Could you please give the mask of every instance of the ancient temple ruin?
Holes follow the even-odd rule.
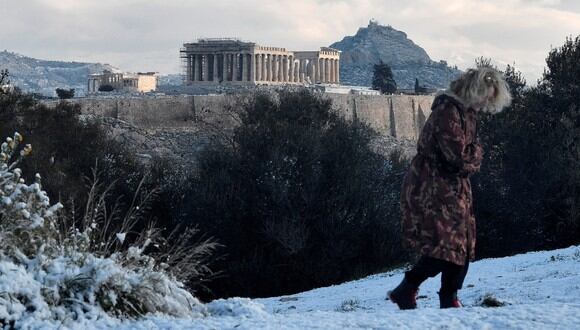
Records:
[[[322,47],[316,51],[289,51],[284,48],[261,46],[251,42],[245,42],[235,39],[200,39],[196,42],[184,44],[180,52],[185,73],[184,77],[186,85],[237,84],[260,85],[298,84],[304,85],[315,84],[340,84],[339,69],[340,51],[332,48]]]
[[[88,94],[92,94],[97,93],[102,90],[103,87],[109,87],[109,90],[119,92],[145,93],[155,91],[157,87],[158,76],[156,72],[123,73],[118,73],[107,70],[105,70],[101,73],[97,74],[91,74],[88,79],[87,88]]]

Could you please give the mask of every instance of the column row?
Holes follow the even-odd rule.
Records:
[[[242,82],[265,82],[314,83],[339,83],[339,60],[330,58],[296,58],[292,55],[228,53],[202,54],[190,55],[187,59],[187,80],[191,82],[211,82],[215,83],[227,81]]]
[[[299,71],[298,60],[294,60],[294,56],[288,55],[262,54],[255,54],[255,69],[256,67],[255,81],[262,82],[299,82],[299,77],[298,73]]]
[[[320,58],[317,62],[316,70],[315,74],[316,82],[323,83],[340,83],[339,72],[339,60],[337,59]]]
[[[255,81],[270,82],[314,83],[339,83],[339,59],[307,58],[298,59],[293,56],[265,54],[255,54]]]
[[[241,53],[222,53],[218,54],[205,54],[190,55],[187,59],[187,80],[191,82],[211,82],[215,83],[227,81],[235,81],[244,82],[253,81],[253,55]]]

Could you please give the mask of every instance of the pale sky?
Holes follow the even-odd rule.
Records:
[[[156,71],[163,74],[180,72],[179,49],[185,42],[195,41],[198,37],[234,37],[268,46],[284,47],[290,50],[313,50],[340,40],[347,35],[354,35],[359,27],[366,26],[371,18],[405,32],[417,44],[424,48],[433,60],[444,60],[463,69],[472,66],[476,57],[483,56],[492,58],[501,67],[514,62],[531,84],[542,74],[549,48],[562,45],[566,37],[580,35],[580,0],[334,0],[243,0],[239,1],[217,0],[207,1],[191,0],[0,0],[0,48],[37,58],[46,59],[108,63],[125,71]]]

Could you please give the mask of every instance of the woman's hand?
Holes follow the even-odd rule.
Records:
[[[480,144],[478,138],[477,141],[467,145],[465,149],[462,157],[464,162],[461,170],[460,171],[460,175],[464,176],[468,176],[475,173],[479,171],[483,158],[483,149]]]
[[[440,160],[443,166],[448,172],[455,173],[463,177],[466,177],[478,171],[479,171],[483,157],[483,150],[478,138],[470,143],[465,135],[464,126],[460,113],[461,110],[453,106],[446,106],[437,111],[439,111],[434,133],[435,138],[442,156]]]

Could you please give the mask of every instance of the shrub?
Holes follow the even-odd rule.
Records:
[[[200,316],[208,314],[205,307],[185,289],[182,283],[175,279],[174,275],[181,276],[184,268],[192,266],[203,270],[203,265],[195,260],[202,260],[216,247],[212,241],[205,241],[197,245],[191,245],[192,231],[185,229],[189,234],[168,243],[153,224],[143,230],[135,231],[135,225],[145,214],[154,191],[137,192],[126,214],[120,215],[118,206],[106,207],[107,191],[100,191],[101,186],[97,181],[93,185],[85,210],[82,223],[78,224],[59,211],[63,206],[59,203],[51,205],[48,197],[41,187],[40,176],[36,174],[36,182],[26,186],[17,164],[32,151],[30,144],[19,151],[22,136],[16,132],[13,138],[9,138],[2,144],[0,158],[0,256],[1,282],[0,306],[11,306],[0,309],[0,321],[13,324],[28,316],[38,320],[55,320],[63,322],[80,318],[98,319],[103,311],[115,316],[139,316],[148,313],[161,313],[176,316]],[[183,255],[186,249],[192,255]]]
[[[111,92],[115,90],[115,88],[111,85],[101,85],[100,87],[99,85],[98,91],[101,92]]]
[[[55,91],[59,99],[70,99],[74,97],[75,93],[75,89],[71,89],[67,90],[65,89],[57,88]]]

